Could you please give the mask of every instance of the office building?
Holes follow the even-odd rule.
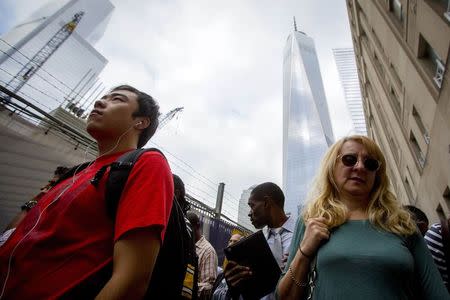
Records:
[[[360,81],[368,129],[368,135],[379,144],[387,159],[388,174],[395,192],[401,203],[415,205],[422,209],[432,221],[437,221],[439,217],[450,217],[450,82],[449,78],[450,30],[450,1],[426,0],[396,0],[376,1],[346,0]]]
[[[332,49],[337,67],[347,106],[353,125],[353,134],[367,135],[365,117],[363,108],[358,76],[354,52],[352,48],[340,48],[336,49]]]

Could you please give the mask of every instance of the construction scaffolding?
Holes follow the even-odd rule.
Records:
[[[7,83],[6,88],[11,91],[15,93],[19,91],[27,82],[44,64],[56,51],[70,36],[74,31],[84,14],[84,12],[80,11],[74,15],[71,21],[62,26],[42,48],[29,60],[11,80]],[[10,98],[4,98],[4,101],[8,101]]]

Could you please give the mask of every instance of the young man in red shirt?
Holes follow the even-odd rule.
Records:
[[[165,158],[158,152],[145,152],[134,165],[123,190],[114,220],[107,214],[104,196],[108,170],[96,187],[90,181],[100,168],[111,163],[128,151],[144,146],[157,129],[159,108],[152,97],[129,86],[119,86],[96,102],[87,122],[87,132],[97,140],[99,153],[97,159],[84,169],[52,188],[27,215],[10,238],[0,249],[0,299],[50,299],[57,298],[80,299],[140,299],[145,294],[164,235],[173,201],[173,184],[171,171]]]

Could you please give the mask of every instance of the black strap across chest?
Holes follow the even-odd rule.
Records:
[[[130,173],[135,163],[143,153],[151,151],[160,153],[165,158],[164,154],[158,148],[146,148],[148,149],[141,148],[125,153],[112,163],[103,166],[99,169],[91,180],[90,179],[91,184],[97,188],[100,181],[109,168],[109,175],[106,183],[105,192],[105,197],[107,213],[111,219],[115,219],[118,204],[122,194],[122,192],[127,181]],[[90,166],[92,162],[86,162],[73,167],[59,178],[57,184],[80,173],[83,170]]]

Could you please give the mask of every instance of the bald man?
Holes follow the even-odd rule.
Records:
[[[224,277],[224,273],[223,272],[219,274],[214,284],[212,291],[212,300],[230,300],[232,299],[231,295],[228,291],[228,286]],[[243,235],[242,235],[238,233],[234,233],[230,238],[228,242],[228,246],[230,246],[236,243],[241,239],[243,238]],[[225,261],[224,266],[225,268],[227,261],[226,263]]]

